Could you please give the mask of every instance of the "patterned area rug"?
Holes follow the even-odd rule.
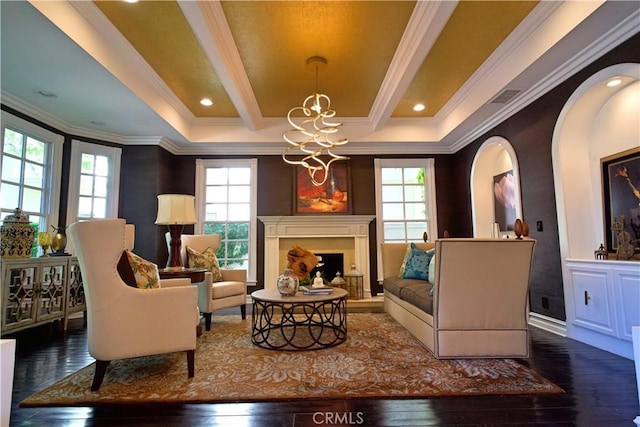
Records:
[[[21,406],[94,406],[110,404],[170,402],[177,403],[204,403],[309,399],[384,398],[512,394],[563,393],[562,389],[515,361],[508,359],[485,359],[438,360],[401,326],[385,313],[349,313],[348,318],[348,336],[346,342],[335,347],[312,351],[291,352],[267,350],[251,344],[251,319],[241,320],[239,316],[215,316],[212,329],[198,338],[195,377],[188,380],[185,353],[178,353],[115,361],[110,364],[100,390],[94,393],[89,390],[95,368],[93,364],[72,374],[21,402]]]

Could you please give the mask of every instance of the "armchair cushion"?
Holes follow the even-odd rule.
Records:
[[[219,282],[223,280],[221,270],[214,250],[210,247],[201,253],[187,246],[187,252],[188,266],[191,268],[204,268],[212,274],[212,282]]]
[[[124,250],[121,255],[117,265],[118,272],[123,281],[129,286],[139,288],[145,289],[160,288],[160,279],[157,265],[148,261],[128,250]]]

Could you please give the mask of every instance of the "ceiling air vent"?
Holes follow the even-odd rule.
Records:
[[[491,104],[505,104],[509,102],[519,94],[522,90],[516,89],[506,89],[490,101]]]

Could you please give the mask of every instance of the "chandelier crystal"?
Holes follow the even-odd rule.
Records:
[[[283,133],[283,138],[289,145],[285,150],[282,156],[284,161],[289,164],[302,166],[306,168],[314,186],[321,186],[326,182],[330,166],[334,161],[345,160],[349,158],[333,153],[332,148],[349,143],[347,138],[338,139],[334,137],[342,123],[338,123],[331,120],[336,114],[331,108],[331,102],[328,96],[315,91],[312,95],[308,96],[300,106],[292,108],[287,114],[287,118],[292,128]],[[326,64],[326,59],[318,56],[307,59],[307,64],[316,64],[316,88],[317,82],[318,65],[321,63]],[[302,155],[301,160],[294,160],[287,156]]]

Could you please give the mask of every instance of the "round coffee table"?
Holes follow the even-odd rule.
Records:
[[[294,296],[282,296],[277,291],[261,290],[256,291],[251,294],[253,303],[252,318],[252,344],[268,349],[281,350],[312,350],[330,347],[343,343],[346,339],[347,334],[346,301],[348,293],[345,289],[335,288],[330,294],[318,295],[307,295],[299,292]]]

